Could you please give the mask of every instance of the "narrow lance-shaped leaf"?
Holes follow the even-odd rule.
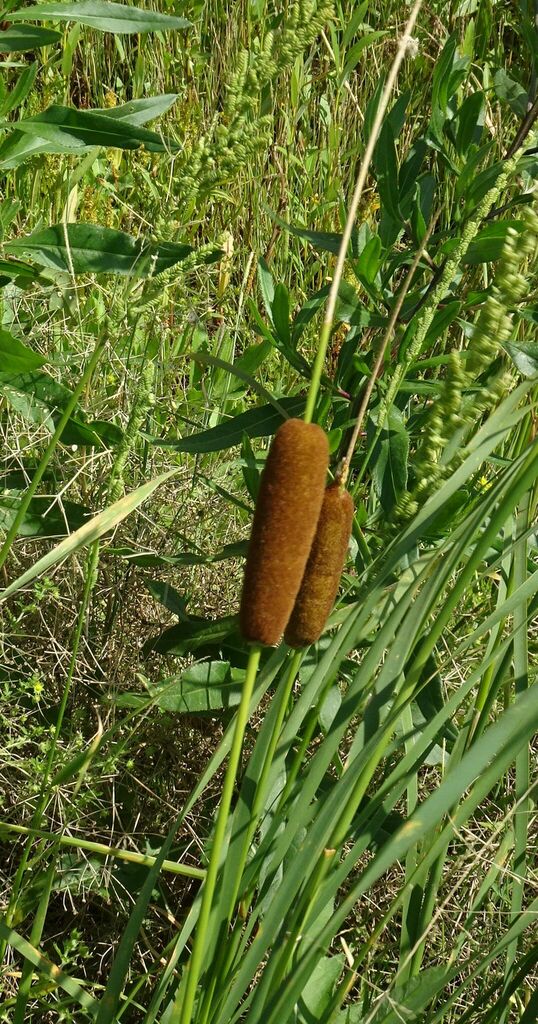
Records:
[[[194,251],[190,245],[170,242],[154,243],[135,238],[123,232],[93,224],[57,224],[11,242],[5,246],[5,250],[16,255],[23,254],[44,266],[67,272],[73,270],[75,274],[88,273],[109,273],[130,274],[137,277],[148,277],[161,273],[184,259]],[[203,262],[210,262],[220,256],[220,250],[203,257]]]
[[[0,31],[0,53],[13,52],[24,52],[31,51],[43,46],[56,42],[61,38],[60,34],[56,31],[35,26],[20,26],[16,25]]]
[[[155,11],[101,0],[76,0],[72,3],[42,3],[26,7],[10,13],[10,21],[73,21],[101,31],[119,34],[144,33],[188,28],[191,24],[188,20],[182,17],[166,15]]]

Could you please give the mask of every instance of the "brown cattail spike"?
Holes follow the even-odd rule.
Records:
[[[279,428],[274,438],[262,476],[247,556],[240,612],[240,630],[246,639],[257,644],[276,645],[280,639],[290,616],[302,580],[324,497],[329,455],[327,436],[319,426],[291,418]]]
[[[303,647],[316,642],[322,633],[336,597],[346,557],[353,519],[354,507],[351,495],[336,483],[326,489],[316,532],[299,593],[285,632],[285,642],[292,647]]]

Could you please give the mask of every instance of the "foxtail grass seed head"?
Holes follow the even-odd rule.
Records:
[[[240,610],[240,628],[245,639],[253,643],[273,646],[279,642],[289,619],[302,579],[316,529],[324,496],[329,454],[327,437],[319,426],[291,418],[281,426],[274,437],[261,480],[247,556]]]
[[[346,557],[353,519],[354,507],[351,494],[334,483],[326,489],[317,528],[300,589],[285,634],[285,642],[292,647],[303,647],[316,642],[321,635],[336,598]]]

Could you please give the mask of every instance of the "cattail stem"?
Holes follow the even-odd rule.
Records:
[[[240,885],[241,879],[249,848],[258,823],[263,801],[266,794],[267,783],[281,730],[289,705],[289,700],[304,652],[298,649],[291,656],[283,691],[280,695],[280,702],[277,715],[254,797],[250,821],[241,853],[236,877],[237,879],[232,908],[236,901]],[[228,912],[228,922],[232,913]]]
[[[222,853],[226,830],[242,749],[245,730],[247,724],[249,709],[261,653],[260,647],[251,647],[240,704],[238,709],[234,734],[219,807],[210,858],[202,893],[202,899],[192,953],[187,969],[185,991],[179,1024],[191,1024],[194,1004],[199,978],[201,973],[211,910]]]
[[[303,655],[304,651],[295,651],[289,660],[287,673],[282,688],[275,695],[275,700],[279,701],[278,708],[269,743],[254,795],[248,827],[245,831],[243,843],[234,867],[235,877],[234,889],[223,912],[227,925],[230,923],[241,887],[243,873],[251,842],[257,827],[266,792],[269,775],[289,703],[291,693]],[[225,942],[221,943],[210,981],[206,988],[198,1024],[207,1024],[214,1009],[213,998],[217,985],[221,990],[229,971],[232,967],[237,949],[238,932],[232,932]],[[250,904],[253,891],[247,891],[243,898],[246,905]]]

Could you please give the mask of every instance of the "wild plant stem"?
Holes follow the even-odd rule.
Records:
[[[242,875],[251,841],[255,832],[266,793],[267,783],[281,730],[288,708],[289,699],[304,652],[303,650],[296,650],[292,655],[274,727],[254,796],[250,820],[239,859],[239,863],[236,873],[236,884],[233,898],[227,911],[227,918],[229,922],[238,894]]]
[[[366,184],[370,166],[391,95],[396,82],[399,70],[407,49],[409,37],[412,32],[422,4],[422,0],[416,0],[398,44],[398,48],[377,108],[376,113],[365,149],[342,237],[321,330],[319,343],[314,363],[304,416],[305,422],[311,422],[315,407],[326,353],[333,325],[338,292],[360,201]]]
[[[524,744],[517,755],[515,765],[515,799],[519,808],[514,816],[514,847],[511,904],[511,918],[513,922],[522,910],[527,867],[528,827],[531,813],[530,786],[530,762],[528,745]],[[529,685],[528,614],[527,601],[520,603],[514,611],[513,618],[514,638],[513,657],[515,681],[515,696],[525,691]],[[514,589],[523,586],[527,578],[527,529],[529,520],[530,496],[528,492],[522,500],[516,522],[519,539],[514,550]],[[507,949],[505,973],[505,979],[509,981],[517,955],[518,943],[516,939]],[[502,1020],[507,1019],[504,1013]]]
[[[191,1024],[195,997],[203,962],[209,921],[220,863],[228,820],[243,744],[244,734],[248,719],[249,708],[260,658],[261,651],[260,647],[252,647],[250,653],[237,717],[228,766],[226,771],[210,857],[202,893],[202,898],[192,952],[187,969],[186,986],[179,1024]]]
[[[153,856],[109,846],[105,844],[73,836],[61,835],[42,830],[0,821],[0,833],[5,832],[23,836],[31,836],[56,842],[61,846],[77,850],[81,850],[101,856],[136,864],[145,867],[152,867],[156,860]],[[164,860],[162,866],[162,870],[169,873],[202,880],[205,878],[205,870],[170,860]]]
[[[267,784],[276,749],[288,707],[289,699],[304,652],[303,650],[294,651],[290,661],[282,692],[277,694],[279,705],[272,732],[260,775],[257,782],[250,813],[250,819],[235,868],[235,883],[227,905],[224,909],[225,927],[230,923],[240,889],[242,877],[248,853],[259,819],[266,793]],[[212,1000],[215,988],[220,979],[226,975],[232,965],[236,949],[233,934],[220,945],[210,984],[206,987],[200,1020],[200,1024],[206,1024],[213,1009]],[[251,901],[251,891],[244,897],[247,904]]]

